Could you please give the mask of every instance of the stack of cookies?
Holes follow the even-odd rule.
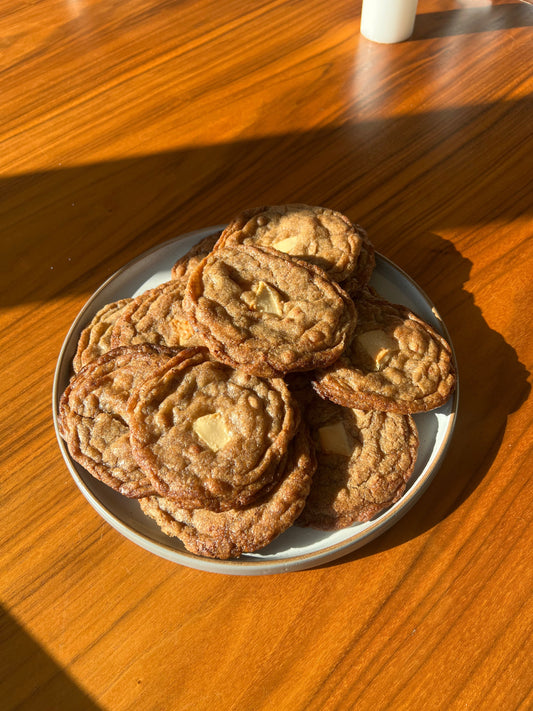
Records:
[[[449,398],[456,384],[451,348],[439,334],[405,307],[389,303],[368,286],[375,262],[373,246],[363,230],[335,210],[297,204],[246,209],[221,232],[205,238],[173,265],[170,280],[134,298],[123,299],[100,310],[81,334],[73,363],[73,376],[59,403],[59,429],[72,457],[92,475],[126,497],[138,499],[143,512],[196,555],[227,559],[261,549],[293,524],[331,530],[368,520],[400,498],[415,466],[419,440],[412,414],[439,407]]]

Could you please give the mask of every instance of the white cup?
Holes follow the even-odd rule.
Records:
[[[366,38],[379,43],[395,43],[403,41],[409,38],[413,32],[416,15],[418,0],[363,0],[361,19],[361,32]]]

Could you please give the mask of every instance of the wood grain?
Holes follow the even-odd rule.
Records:
[[[0,222],[2,237],[1,359],[2,529],[0,560],[3,605],[1,695],[5,709],[255,709],[395,709],[528,709],[532,707],[532,469],[530,376],[533,352],[531,331],[533,242],[531,54],[533,7],[525,2],[420,0],[414,36],[401,45],[374,45],[359,35],[360,2],[304,0],[154,1],[47,0],[15,4],[0,0]],[[396,526],[375,541],[335,563],[295,574],[243,578],[202,573],[161,560],[122,538],[93,511],[72,482],[57,447],[51,416],[52,379],[58,353],[70,324],[90,294],[116,269],[147,249],[183,232],[227,221],[243,207],[290,201],[327,205],[343,211],[366,227],[377,248],[405,269],[429,295],[448,325],[459,361],[461,396],[457,428],[446,460],[425,496]]]

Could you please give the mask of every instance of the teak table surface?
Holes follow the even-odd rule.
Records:
[[[150,710],[337,710],[533,709],[532,509],[533,505],[530,375],[532,362],[533,166],[533,7],[527,2],[420,0],[414,36],[399,45],[378,45],[359,35],[360,0],[178,0],[46,0],[16,3],[0,0],[0,59],[1,399],[1,572],[3,609],[0,705],[3,709]],[[432,299],[449,329],[459,364],[461,391],[456,429],[447,456],[427,492],[394,527],[372,542],[329,565],[276,575],[235,576],[199,571],[159,558],[121,536],[95,512],[78,490],[62,458],[53,426],[51,396],[54,370],[66,331],[90,295],[117,269],[146,250],[185,232],[226,222],[244,207],[299,202],[336,208],[366,228],[377,249],[406,271]]]

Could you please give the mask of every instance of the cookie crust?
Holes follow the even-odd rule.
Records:
[[[129,436],[127,403],[132,388],[173,356],[174,351],[145,345],[113,349],[87,364],[71,381],[61,397],[59,408],[59,431],[66,443],[72,458],[84,467],[91,475],[125,496],[133,498],[149,495],[155,491],[149,479],[139,467],[132,453]]]
[[[106,305],[97,312],[89,324],[81,333],[78,341],[77,350],[73,360],[73,367],[74,373],[79,372],[83,366],[112,349],[111,340],[111,334],[117,320],[132,301],[132,298],[126,298]]]
[[[110,338],[112,347],[145,343],[175,348],[199,345],[199,340],[188,322],[183,310],[182,304],[185,287],[185,282],[180,279],[173,279],[147,290],[135,298],[125,307],[113,326]]]
[[[202,259],[212,251],[222,232],[218,231],[203,238],[196,244],[184,255],[176,261],[171,270],[171,275],[172,279],[181,279],[185,285],[190,274],[198,265]]]
[[[370,280],[376,264],[375,249],[365,230],[359,226],[356,226],[361,240],[361,247],[354,270],[348,277],[341,282],[342,288],[354,299],[358,298],[363,289],[367,286]]]

